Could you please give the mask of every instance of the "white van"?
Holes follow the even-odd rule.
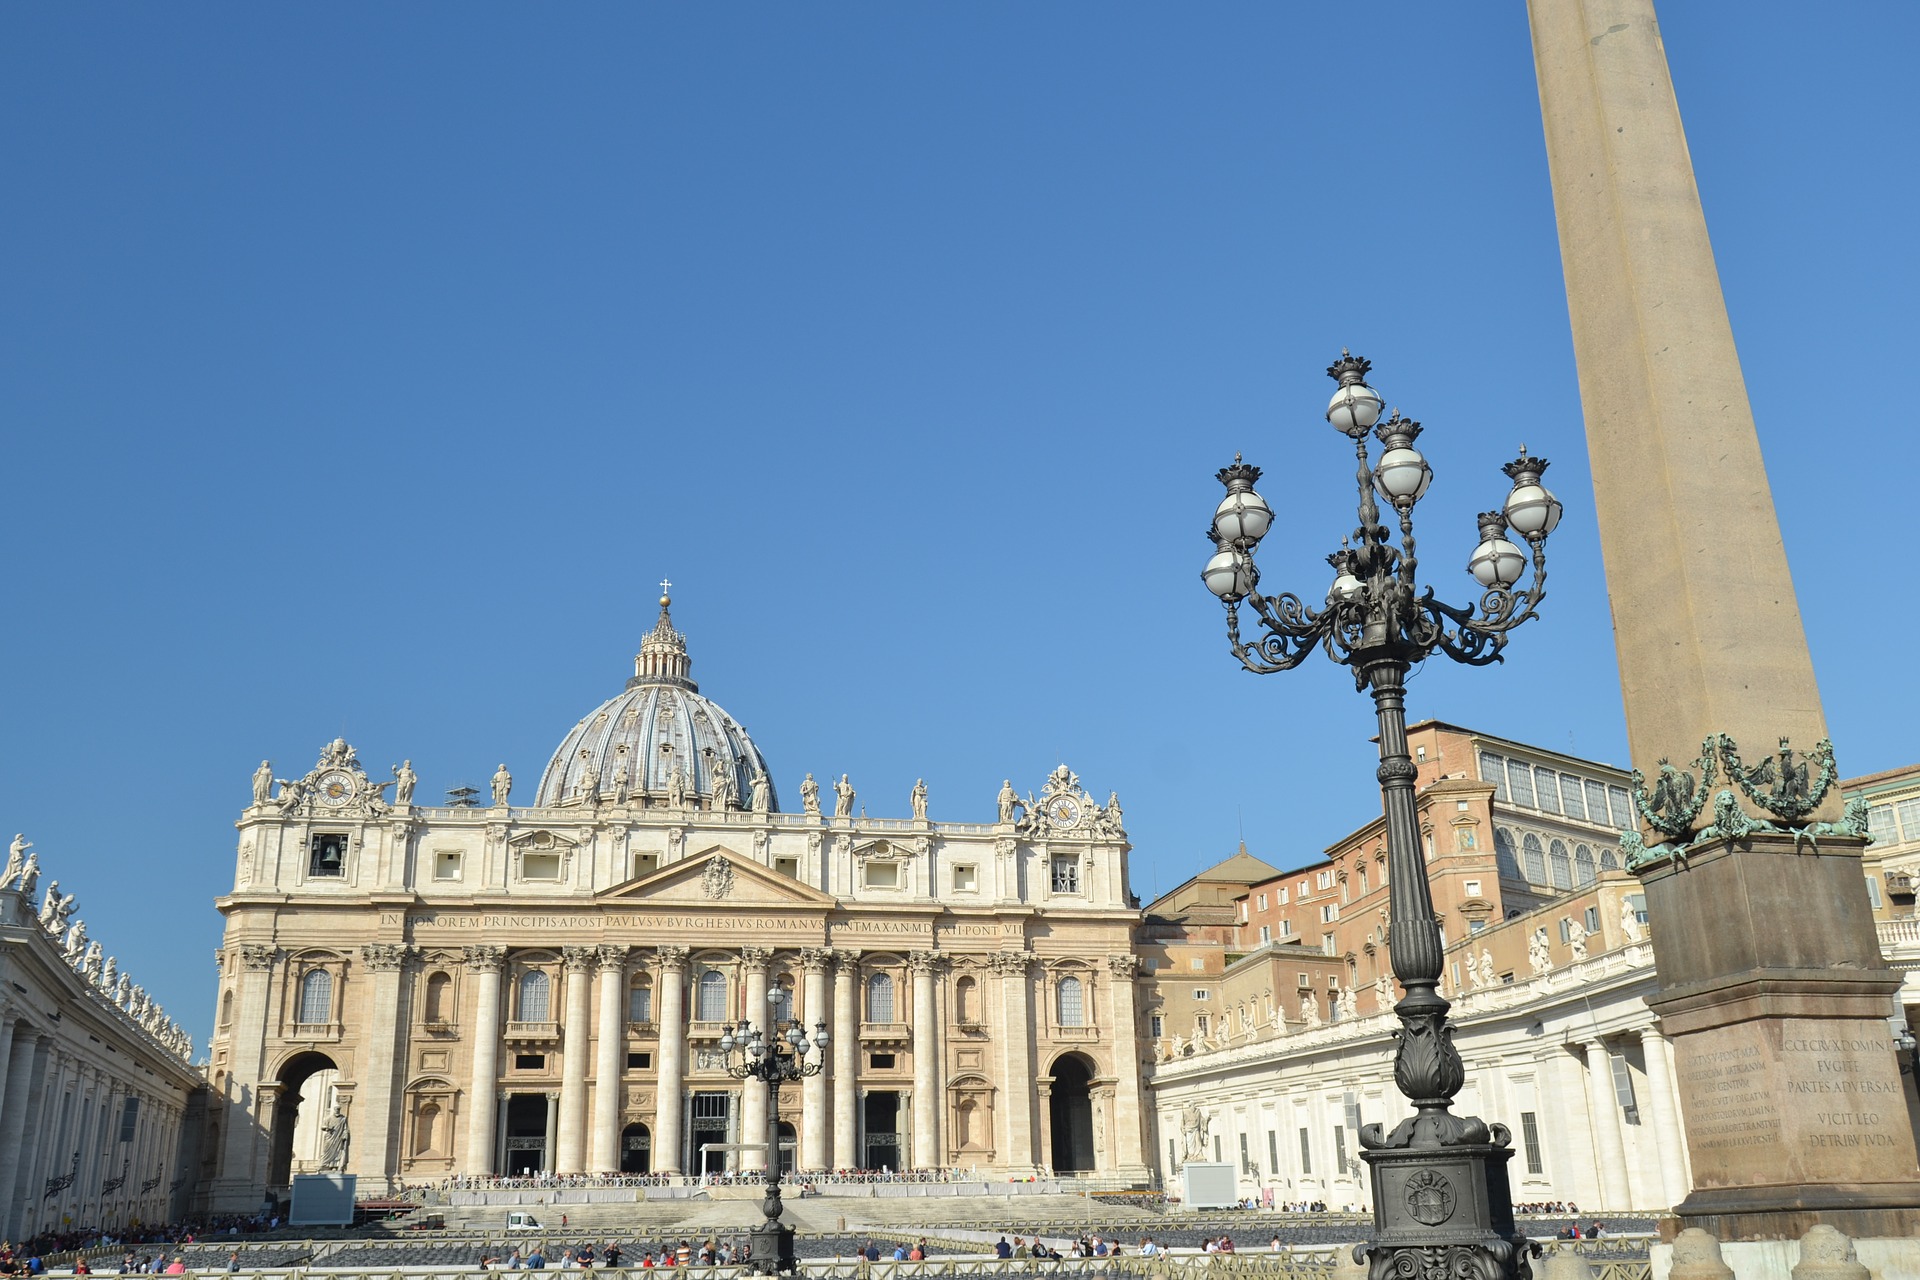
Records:
[[[533,1213],[525,1211],[510,1211],[507,1217],[506,1228],[507,1232],[536,1231],[543,1229]]]

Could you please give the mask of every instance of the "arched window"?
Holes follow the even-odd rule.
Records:
[[[1064,1027],[1080,1027],[1085,1025],[1085,1011],[1082,985],[1079,977],[1067,976],[1059,980],[1057,993],[1059,1024]]]
[[[1600,857],[1600,868],[1606,870],[1619,870],[1617,851],[1610,848],[1602,850]]]
[[[436,1149],[441,1116],[441,1109],[438,1103],[429,1101],[420,1107],[416,1115],[413,1154],[422,1155],[433,1153]]]
[[[1584,844],[1580,844],[1575,847],[1574,857],[1575,887],[1585,887],[1593,883],[1596,877],[1594,858],[1590,847]]]
[[[332,974],[323,968],[308,971],[301,981],[298,1022],[306,1024],[323,1024],[330,1021],[332,1008]]]
[[[871,1023],[892,1023],[894,1019],[894,988],[891,976],[884,973],[877,973],[870,977],[867,984],[867,1001],[866,1020]]]
[[[628,1021],[634,1023],[649,1023],[653,1020],[652,999],[652,988],[649,980],[644,977],[637,977],[631,984],[628,995]]]
[[[728,983],[725,975],[718,970],[708,969],[701,974],[697,986],[696,1020],[704,1022],[721,1022],[727,1020]]]
[[[770,1025],[776,1025],[791,1021],[793,1017],[793,992],[791,979],[783,977],[774,981],[768,989]]]
[[[1501,827],[1495,831],[1495,844],[1497,874],[1510,879],[1518,880],[1522,878],[1511,832]]]
[[[234,997],[234,992],[230,989],[224,993],[221,1003],[221,1015],[220,1020],[222,1025],[229,1025],[232,1020]]]
[[[978,1023],[981,1019],[979,1003],[978,984],[972,976],[963,976],[955,983],[955,1007],[957,1020],[962,1023]]]
[[[519,1020],[526,1022],[544,1022],[550,1018],[550,983],[547,975],[543,971],[534,970],[523,974],[518,983],[518,1000]]]
[[[1523,853],[1525,861],[1525,878],[1529,883],[1543,885],[1547,883],[1546,861],[1543,847],[1538,837],[1528,833],[1523,840]]]
[[[1565,843],[1558,839],[1551,841],[1549,860],[1551,868],[1552,886],[1559,890],[1567,890],[1573,887],[1570,857]]]
[[[445,971],[432,973],[427,979],[425,989],[425,1020],[429,1023],[448,1023],[452,1021],[451,995],[452,979]]]

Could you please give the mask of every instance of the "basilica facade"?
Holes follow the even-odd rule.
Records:
[[[738,721],[700,692],[666,598],[623,689],[570,728],[524,806],[503,765],[487,797],[456,795],[448,806],[416,805],[410,762],[385,781],[370,778],[347,742],[332,742],[309,772],[279,780],[263,761],[239,829],[234,889],[216,904],[226,919],[209,1075],[220,1114],[201,1188],[207,1208],[252,1208],[304,1168],[342,1164],[369,1185],[464,1175],[697,1171],[764,1167],[773,1114],[782,1164],[792,1169],[966,1169],[1006,1177],[1052,1169],[1147,1177],[1131,892],[1119,802],[1099,803],[1064,765],[1022,798],[1007,784],[974,822],[933,821],[922,784],[900,818],[866,818],[848,778],[802,781],[798,812],[781,808],[768,763]],[[822,1071],[769,1097],[765,1086],[728,1075],[719,1045],[726,1026],[741,1021],[831,1031]]]

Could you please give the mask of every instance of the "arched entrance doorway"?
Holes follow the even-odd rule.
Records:
[[[1093,1064],[1082,1055],[1069,1052],[1053,1063],[1049,1105],[1049,1119],[1053,1169],[1057,1172],[1090,1172],[1096,1168],[1092,1101],[1090,1087],[1094,1073]]]
[[[620,1171],[624,1174],[638,1174],[651,1172],[651,1137],[649,1128],[645,1124],[637,1123],[628,1126],[622,1131],[621,1142]]]
[[[297,1128],[308,1135],[316,1134],[329,1117],[333,1081],[337,1076],[337,1064],[325,1054],[311,1051],[296,1054],[283,1063],[276,1077],[278,1088],[270,1138],[267,1185],[276,1191],[290,1187]],[[311,1153],[301,1153],[308,1159],[317,1159],[318,1149]]]

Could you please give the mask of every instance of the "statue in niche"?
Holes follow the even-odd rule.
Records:
[[[501,762],[491,780],[491,788],[494,807],[506,807],[510,796],[513,780],[504,762]]]
[[[0,876],[0,890],[12,888],[24,871],[28,852],[33,846],[22,834],[16,834],[10,845],[9,855],[3,876]]]
[[[836,796],[834,814],[835,818],[851,818],[856,795],[855,789],[851,785],[847,774],[843,773],[842,777],[833,787]]]
[[[1627,943],[1639,943],[1642,939],[1642,929],[1637,912],[1631,902],[1623,900],[1620,923],[1623,936]]]
[[[771,784],[768,776],[763,770],[755,773],[752,782],[751,804],[753,812],[763,814],[770,812],[771,796]]]
[[[323,1171],[338,1172],[345,1170],[350,1141],[350,1136],[347,1119],[343,1111],[336,1107],[332,1115],[326,1122],[322,1131],[322,1151],[320,1166]]]
[[[684,808],[687,801],[686,779],[677,761],[673,767],[668,780],[668,803],[675,808]]]
[[[29,852],[21,872],[18,889],[22,896],[30,902],[36,890],[41,872],[40,864],[36,852]]]
[[[1571,957],[1574,962],[1583,962],[1589,957],[1587,944],[1588,934],[1582,922],[1577,919],[1569,920],[1568,941],[1571,952]]]
[[[736,782],[732,765],[724,760],[716,760],[710,767],[713,782],[712,787],[712,809],[716,811],[726,810],[735,807],[736,793]]]
[[[1003,785],[997,797],[999,823],[1014,823],[1019,812],[1024,811],[1026,806],[1011,786],[1010,779],[1003,780]]]
[[[411,763],[409,758],[391,770],[395,773],[395,780],[393,784],[395,788],[394,805],[403,808],[410,807],[417,782],[417,776],[411,768]]]
[[[917,780],[912,790],[910,799],[912,814],[914,819],[923,821],[927,819],[928,803],[928,791],[923,778]]]
[[[800,786],[800,792],[804,813],[816,816],[822,814],[819,799],[819,787],[812,774],[808,772]]]
[[[616,804],[626,804],[631,794],[631,773],[622,747],[621,756],[613,777],[613,798]]]
[[[252,775],[252,789],[253,805],[258,806],[265,805],[269,801],[271,789],[274,780],[270,761],[263,759],[259,766]]]

